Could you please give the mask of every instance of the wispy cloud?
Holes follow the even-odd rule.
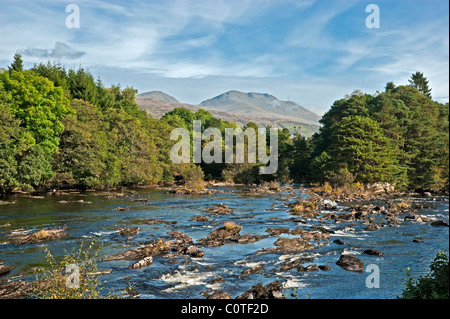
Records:
[[[36,48],[28,48],[23,50],[19,50],[19,54],[20,53],[25,56],[35,57],[45,59],[55,59],[59,60],[63,59],[67,59],[71,60],[80,58],[85,55],[85,52],[75,50],[67,45],[66,43],[56,42],[55,47],[51,50]]]
[[[24,55],[24,62],[30,64],[47,59],[59,60],[68,67],[76,67],[81,64],[100,74],[106,83],[120,83],[151,90],[160,83],[165,83],[164,89],[170,89],[170,82],[177,88],[181,82],[187,88],[178,90],[192,103],[198,93],[197,103],[201,101],[200,92],[215,91],[222,89],[245,89],[276,94],[283,99],[290,97],[300,104],[313,105],[315,99],[317,107],[327,108],[329,99],[337,98],[358,88],[372,92],[381,89],[388,80],[403,85],[412,72],[421,71],[427,76],[433,89],[433,96],[443,101],[448,100],[448,16],[444,12],[449,4],[444,0],[435,0],[437,9],[419,1],[395,2],[380,0],[382,24],[379,30],[365,28],[365,2],[358,0],[211,0],[93,1],[76,1],[80,8],[81,29],[66,29],[65,24],[67,2],[52,0],[39,2],[28,0],[17,1],[3,0],[0,13],[2,45],[0,49],[0,64],[10,63],[13,54],[18,50]],[[427,7],[426,13],[420,7]]]

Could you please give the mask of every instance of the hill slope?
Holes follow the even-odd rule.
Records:
[[[318,122],[320,116],[300,106],[293,102],[285,101],[280,101],[273,96],[268,94],[252,93],[246,93],[235,91],[227,92],[212,99],[207,100],[198,105],[191,105],[178,102],[175,98],[169,99],[170,95],[157,91],[147,92],[136,96],[136,103],[144,110],[153,117],[158,118],[177,107],[184,107],[194,112],[198,111],[201,108],[207,110],[215,117],[232,122],[236,122],[238,126],[242,126],[249,122],[253,122],[260,126],[269,126],[277,128],[287,128],[293,132],[296,127],[303,136],[310,136],[319,130],[320,125]]]
[[[161,91],[152,91],[148,92],[145,92],[138,95],[136,96],[141,97],[153,98],[155,99],[172,103],[180,103],[177,99],[170,95]]]
[[[200,105],[203,109],[222,111],[230,113],[254,117],[280,119],[284,119],[288,121],[297,121],[301,123],[313,125],[319,125],[320,116],[306,109],[291,101],[282,101],[271,95],[251,92],[247,93],[236,91],[229,91],[220,95],[202,102]]]

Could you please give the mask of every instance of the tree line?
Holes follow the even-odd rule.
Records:
[[[30,70],[24,70],[21,56],[17,53],[7,71],[0,74],[0,192],[67,187],[89,188],[125,185],[152,184],[175,181],[190,183],[206,180],[221,180],[240,183],[258,183],[266,181],[330,183],[340,185],[355,183],[390,182],[400,189],[432,190],[437,191],[448,190],[449,169],[448,103],[444,104],[433,101],[427,79],[419,72],[412,75],[409,85],[396,86],[390,81],[383,91],[371,95],[357,91],[335,102],[321,120],[321,130],[310,138],[285,129],[278,131],[279,167],[274,175],[259,175],[258,164],[249,163],[173,164],[170,158],[170,151],[175,142],[168,139],[173,128],[185,127],[192,133],[192,120],[202,120],[202,129],[215,126],[223,133],[226,128],[236,128],[236,124],[213,117],[208,111],[200,110],[194,113],[183,107],[177,108],[158,119],[153,118],[135,104],[136,89],[114,85],[107,89],[99,78],[95,79],[89,71],[81,67],[67,70],[60,63],[35,64]],[[257,124],[249,122],[243,129],[250,127],[258,130]],[[266,137],[269,142],[270,131],[266,128]]]

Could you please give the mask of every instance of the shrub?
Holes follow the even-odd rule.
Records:
[[[98,272],[96,259],[100,246],[97,250],[93,251],[93,244],[90,244],[85,250],[82,244],[78,250],[65,255],[60,261],[56,260],[49,250],[45,248],[47,255],[46,259],[50,266],[49,269],[42,268],[38,270],[36,281],[31,284],[33,288],[30,293],[29,297],[40,299],[109,299],[118,298],[117,295],[111,292],[106,292],[100,287],[101,283],[98,279]],[[75,264],[79,271],[79,281],[77,287],[67,284],[68,279],[71,282],[68,278],[71,272],[67,273],[68,266],[73,266]]]
[[[449,299],[449,262],[447,254],[443,252],[439,252],[430,266],[431,272],[425,276],[421,276],[417,279],[415,281],[410,274],[408,267],[407,274],[408,278],[406,284],[406,288],[404,289],[400,298],[405,299]]]

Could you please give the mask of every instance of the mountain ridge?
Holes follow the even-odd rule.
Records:
[[[158,118],[178,107],[184,107],[193,112],[203,109],[208,111],[215,117],[232,122],[236,122],[238,126],[242,126],[249,122],[253,122],[260,126],[269,126],[277,128],[288,128],[291,132],[298,131],[305,136],[310,136],[319,131],[320,125],[319,120],[321,116],[291,101],[283,101],[279,100],[274,96],[268,93],[242,92],[235,90],[230,90],[212,98],[206,100],[197,105],[193,105],[179,102],[177,99],[161,91],[152,91],[142,93],[136,96],[136,103],[151,116]]]

